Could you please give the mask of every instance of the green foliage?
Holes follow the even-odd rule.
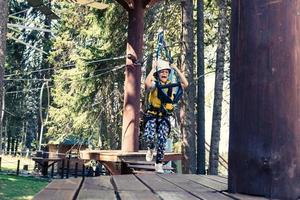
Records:
[[[100,60],[104,58],[120,56],[125,54],[126,34],[126,24],[119,23],[120,18],[127,22],[125,11],[119,6],[112,4],[107,11],[102,11],[91,9],[87,7],[60,1],[57,7],[57,12],[61,18],[60,22],[57,26],[56,38],[53,43],[55,50],[52,52],[49,60],[55,66],[54,87],[52,91],[53,101],[49,112],[50,116],[50,120],[48,124],[48,137],[55,139],[60,139],[72,135],[76,135],[81,137],[93,146],[98,145],[98,139],[101,127],[99,125],[101,121],[106,121],[111,123],[105,125],[104,135],[108,137],[111,131],[120,134],[121,128],[112,124],[119,124],[113,120],[116,116],[120,119],[120,112],[113,115],[108,114],[112,107],[113,98],[112,93],[114,83],[123,83],[124,79],[123,75],[120,70],[112,71],[112,69],[116,69],[116,65],[124,64],[124,60],[113,62],[102,62],[91,64],[87,64],[91,61]],[[119,105],[121,97],[115,100]],[[111,126],[115,126],[113,130],[109,130]],[[71,64],[71,67],[66,67],[67,64]],[[122,89],[118,91],[123,94]]]

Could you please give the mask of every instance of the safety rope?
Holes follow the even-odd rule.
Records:
[[[158,82],[157,80],[157,88],[163,99],[160,100],[163,101],[164,101],[168,103],[176,104],[180,99],[182,95],[183,90],[182,89],[180,82],[178,81],[178,77],[175,76],[175,73],[172,67],[168,78],[171,82],[171,84],[161,85],[159,80]],[[158,60],[161,56],[163,49],[165,53],[165,56],[168,60],[171,65],[173,63],[173,59],[172,58],[171,53],[168,48],[164,39],[164,31],[161,29],[159,29],[157,38],[158,42],[156,52],[156,58],[157,62]],[[172,100],[169,96],[164,90],[164,88],[168,88],[168,90],[173,90],[174,88],[174,97]],[[156,73],[158,70],[158,65],[156,65]]]

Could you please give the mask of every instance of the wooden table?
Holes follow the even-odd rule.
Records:
[[[42,170],[42,174],[43,176],[47,176],[48,172],[48,168],[55,164],[55,163],[63,160],[65,158],[49,158],[37,157],[33,157],[32,160],[33,160],[41,166]]]
[[[227,179],[219,176],[196,175],[168,174],[154,174],[124,175],[104,176],[81,179],[70,179],[56,180],[52,182],[42,191],[35,196],[34,200],[46,200],[53,199],[68,200],[75,199],[79,200],[94,199],[98,199],[145,200],[157,200],[161,199],[166,200],[192,200],[196,199],[215,200],[230,200],[234,199],[253,200],[267,200],[266,198],[237,194],[231,194],[227,192]]]

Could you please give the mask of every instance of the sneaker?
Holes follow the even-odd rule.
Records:
[[[151,161],[153,160],[153,150],[148,147],[148,149],[146,155],[146,161],[150,162]]]
[[[163,164],[161,163],[156,163],[155,166],[155,171],[158,173],[164,173],[163,166]]]

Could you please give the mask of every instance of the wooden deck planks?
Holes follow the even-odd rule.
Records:
[[[35,196],[34,200],[59,200],[57,199],[68,200],[75,199],[78,193],[77,199],[80,200],[112,199],[125,200],[129,199],[132,200],[183,200],[195,200],[199,199],[206,200],[230,200],[234,199],[251,200],[266,200],[266,198],[239,194],[232,194],[227,192],[226,178],[218,177],[215,176],[183,174],[144,174],[134,175],[129,175],[102,176],[98,177],[86,177],[83,182],[79,179],[73,179],[53,180],[47,187]]]
[[[140,180],[163,199],[167,199],[173,200],[178,199],[184,199],[189,200],[198,199],[190,193],[186,191],[174,184],[164,179],[157,175],[136,175]]]
[[[124,200],[160,200],[160,199],[157,195],[150,191],[119,191],[118,194],[119,199]]]
[[[113,184],[119,198],[120,199],[140,200],[141,199],[157,200],[159,199],[157,195],[155,194],[138,179],[133,175],[115,175],[117,176],[113,176]]]
[[[114,187],[116,191],[150,191],[149,188],[148,188],[143,184],[133,175],[116,175],[112,177]]]
[[[161,174],[163,175],[158,175],[162,178],[171,182],[175,185],[181,188],[199,198],[204,200],[219,199],[225,200],[234,199],[229,197],[222,194],[217,190],[210,188],[198,183],[199,182],[194,181],[194,179],[198,180],[197,177],[193,177],[193,180],[190,175],[175,175],[175,176],[171,174],[170,175],[166,174]],[[199,175],[194,175],[197,176]]]
[[[163,179],[155,174],[153,175],[136,175],[140,180],[154,191],[181,191],[179,190],[184,191],[173,184],[164,179]]]
[[[109,176],[101,176],[99,177],[91,177],[85,178],[77,198],[79,200],[94,200],[99,199],[97,200],[115,199],[116,197],[115,192],[113,186],[111,182],[111,177]]]
[[[204,177],[217,181],[223,183],[227,185],[228,183],[228,179],[225,177],[213,175],[204,175]]]
[[[158,191],[157,193],[160,197],[161,199],[166,200],[198,200],[200,199],[190,194],[181,192],[169,191]]]
[[[34,200],[56,200],[60,199],[69,200],[73,200],[80,188],[81,183],[82,179],[69,178],[71,179],[54,180],[46,186],[46,188],[38,193],[34,198]]]
[[[227,183],[223,183],[212,179],[207,177],[205,176],[207,175],[199,175],[191,174],[188,174],[184,175],[186,179],[193,180],[193,181],[198,183],[206,187],[210,188],[214,190],[221,191],[226,191],[228,188]]]

